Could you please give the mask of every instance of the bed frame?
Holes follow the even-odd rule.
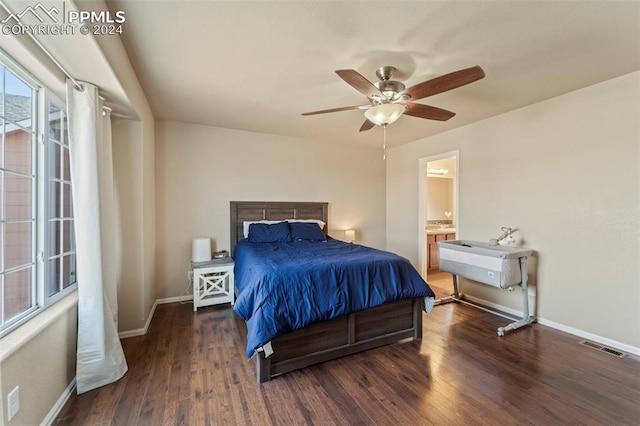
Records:
[[[256,353],[257,363],[257,382],[263,383],[276,376],[298,369],[395,342],[407,338],[422,339],[422,310],[425,302],[420,298],[398,301],[311,325],[304,328],[278,337],[272,340],[273,353],[268,357],[261,351]],[[319,219],[327,223],[324,232],[328,231],[328,203],[306,202],[240,202],[234,201],[230,203],[231,253],[239,240],[243,238],[243,222],[258,220],[311,219]]]

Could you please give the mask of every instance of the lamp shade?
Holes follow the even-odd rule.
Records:
[[[211,261],[212,257],[211,250],[211,238],[198,238],[192,240],[192,262],[204,262]]]
[[[387,125],[396,121],[405,111],[405,107],[401,104],[387,103],[373,106],[364,111],[364,116],[370,121],[378,125]]]
[[[351,229],[347,230],[345,230],[345,240],[349,242],[351,242],[355,241],[355,230]]]

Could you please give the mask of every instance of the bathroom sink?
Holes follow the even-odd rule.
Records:
[[[428,235],[429,234],[441,234],[454,233],[456,232],[456,228],[441,228],[437,227],[433,228],[434,227],[428,227],[426,231]]]

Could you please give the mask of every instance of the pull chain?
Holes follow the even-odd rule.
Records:
[[[383,124],[383,160],[386,160],[386,136],[387,124]]]

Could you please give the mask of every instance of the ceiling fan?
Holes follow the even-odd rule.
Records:
[[[386,66],[376,69],[376,75],[381,81],[372,83],[356,71],[351,69],[338,70],[334,71],[347,83],[366,96],[370,100],[370,105],[349,106],[303,113],[304,116],[351,110],[365,110],[364,114],[366,119],[359,131],[366,131],[377,125],[386,126],[399,118],[403,114],[426,119],[445,121],[453,117],[456,113],[431,106],[416,103],[413,101],[458,88],[483,78],[485,74],[481,66],[476,66],[449,73],[423,82],[406,89],[404,83],[390,79],[397,70],[392,66]]]

